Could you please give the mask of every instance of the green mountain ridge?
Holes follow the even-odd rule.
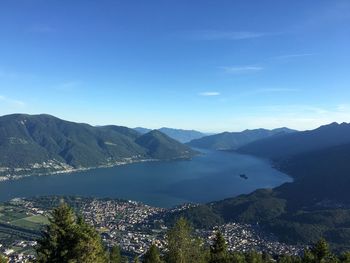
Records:
[[[343,144],[350,143],[350,124],[344,123],[339,124],[337,123],[331,123],[331,124],[322,126],[314,130],[304,131],[295,133],[285,134],[278,137],[270,137],[247,144],[237,149],[239,152],[273,159],[281,157],[291,156],[305,152],[316,150]]]
[[[192,140],[201,138],[205,136],[207,136],[207,134],[194,130],[175,129],[173,128],[161,127],[163,128],[157,129],[157,130],[178,141],[182,143],[186,143],[191,141]],[[139,133],[144,134],[151,131],[151,129],[149,129],[141,127],[137,127],[133,129],[139,132]]]
[[[187,146],[180,143],[174,139],[171,138],[166,135],[158,130],[153,130],[145,134],[135,140],[136,143],[147,149],[147,154],[153,158],[160,159],[165,159],[163,158],[169,159],[178,158],[183,156],[185,158],[192,155],[197,153]]]
[[[234,150],[242,146],[250,143],[256,141],[269,137],[278,136],[290,133],[293,133],[297,131],[286,128],[279,128],[271,130],[263,129],[245,130],[241,132],[225,132],[208,136],[198,139],[193,140],[188,143],[189,146],[207,149],[224,150]]]
[[[261,189],[249,194],[214,202],[184,211],[179,212],[175,217],[184,216],[189,219],[196,225],[202,227],[209,227],[222,222],[239,222],[255,224],[257,223],[266,230],[275,234],[280,240],[288,243],[308,245],[323,237],[330,241],[332,247],[340,251],[350,249],[350,147],[350,124],[339,124],[333,123],[311,131],[283,135],[261,140],[243,147],[238,151],[269,158],[278,169],[288,174],[294,178],[293,183],[286,183],[273,189]],[[198,219],[197,215],[201,215]]]
[[[41,173],[71,169],[76,169],[109,165],[145,159],[162,159],[191,158],[195,153],[190,148],[174,140],[163,134],[151,132],[147,134],[142,135],[132,129],[125,127],[112,125],[95,127],[87,124],[65,121],[50,115],[36,115],[14,114],[0,117],[0,175],[11,174],[26,174],[34,171]],[[153,139],[158,142],[157,147],[144,143],[144,135],[149,140]]]

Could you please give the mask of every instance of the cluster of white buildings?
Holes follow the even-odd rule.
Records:
[[[212,231],[206,232],[207,240],[213,240],[217,231],[220,231],[223,235],[228,245],[228,249],[231,251],[247,252],[253,250],[260,252],[266,252],[273,255],[280,255],[284,254],[291,255],[297,255],[301,253],[302,249],[301,247],[297,246],[288,245],[277,241],[277,240],[273,235],[269,235],[261,231],[258,226],[253,225],[249,224],[235,223],[229,223],[214,228]]]
[[[140,255],[146,252],[150,245],[155,244],[161,249],[165,247],[166,243],[165,239],[167,228],[164,224],[164,220],[168,214],[190,208],[196,205],[191,204],[185,204],[179,207],[169,210],[153,207],[134,201],[127,201],[108,199],[88,199],[81,198],[80,202],[79,209],[86,222],[94,226],[101,235],[104,242],[109,246],[113,246],[118,245],[124,251]],[[259,230],[259,227],[247,224],[235,223],[231,223],[218,226],[211,230],[196,230],[205,240],[211,243],[218,229],[223,234],[228,244],[229,250],[234,251],[246,252],[252,250],[274,254],[286,254],[295,255],[301,253],[301,248],[284,244],[277,241],[272,235],[268,235]],[[30,214],[41,215],[48,215],[49,212],[42,208],[33,201],[29,201],[22,199],[16,199],[12,201],[24,207]],[[0,243],[0,251],[10,258],[10,262],[26,262],[34,256],[21,253],[17,253],[13,248],[4,248]],[[27,241],[19,240],[12,246],[18,248],[32,248],[36,245],[36,241]]]

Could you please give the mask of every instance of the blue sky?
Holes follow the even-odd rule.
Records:
[[[34,114],[47,113],[64,119],[97,125],[108,124],[154,128],[165,126],[214,132],[227,130],[234,131],[257,127],[272,128],[283,126],[304,130],[335,121],[350,122],[350,0],[312,0],[308,1],[270,0],[214,0],[153,0],[141,1],[73,0],[5,0],[0,2],[0,115],[18,112]]]

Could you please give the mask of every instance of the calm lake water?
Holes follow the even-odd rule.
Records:
[[[267,161],[250,156],[218,151],[201,151],[205,154],[196,157],[189,161],[150,162],[138,163],[110,168],[104,168],[68,174],[30,177],[15,181],[0,182],[0,202],[16,197],[28,197],[46,195],[73,195],[120,198],[141,201],[147,204],[162,207],[169,207],[186,202],[197,202],[202,203],[232,197],[244,193],[248,193],[260,188],[270,188],[292,180],[288,176],[272,168]],[[239,174],[245,174],[249,179],[240,178]]]

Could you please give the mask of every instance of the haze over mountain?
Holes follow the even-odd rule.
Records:
[[[295,133],[286,134],[276,137],[271,137],[250,143],[239,148],[238,151],[243,153],[256,155],[259,156],[271,158],[276,158],[290,156],[305,152],[321,149],[338,145],[350,143],[350,124],[346,123],[331,123],[331,124],[322,126],[314,130],[306,131]]]
[[[245,130],[241,132],[225,132],[213,135],[203,137],[203,138],[193,140],[188,143],[189,146],[208,149],[225,150],[233,150],[238,148],[246,144],[262,139],[273,136],[280,135],[297,132],[291,129],[285,128],[278,128],[271,130],[263,129]]]
[[[269,158],[277,168],[293,177],[294,182],[284,184],[274,189],[257,190],[253,193],[210,203],[179,214],[187,217],[200,226],[211,226],[223,222],[232,222],[257,223],[265,229],[274,233],[283,241],[290,243],[309,244],[323,237],[330,241],[333,247],[342,250],[350,248],[350,161],[350,124],[345,123],[339,124],[334,123],[322,126],[315,130],[274,136],[251,143],[239,149],[240,152],[247,153]]]
[[[205,136],[207,136],[207,134],[194,130],[193,130],[176,129],[172,128],[163,127],[159,129],[158,130],[172,138],[182,143],[186,143],[191,141],[192,140],[201,138]],[[141,127],[136,127],[135,130],[143,134],[148,132],[152,130],[150,129],[149,129]]]
[[[133,129],[142,134],[144,134],[148,132],[152,131],[152,129],[145,128],[141,127],[137,127]]]
[[[165,134],[158,130],[153,130],[139,137],[135,141],[136,143],[146,149],[147,149],[146,153],[147,155],[157,159],[170,159],[182,157],[190,156],[195,152],[191,148],[187,147],[176,140],[171,138]]]
[[[1,172],[5,174],[19,174],[31,172],[60,171],[75,168],[83,168],[124,163],[145,159],[163,159],[189,158],[196,153],[187,146],[180,143],[158,131],[152,131],[146,134],[142,135],[133,129],[114,125],[94,127],[87,124],[77,123],[62,120],[50,115],[36,115],[14,114],[0,117],[0,162]]]

